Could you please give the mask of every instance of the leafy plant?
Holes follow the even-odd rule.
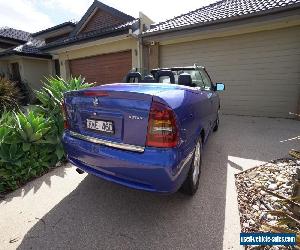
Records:
[[[54,78],[50,76],[41,91],[37,91],[37,97],[40,101],[42,105],[30,107],[26,112],[17,111],[5,112],[0,117],[0,192],[17,189],[22,184],[34,177],[39,176],[45,172],[59,161],[63,159],[64,155],[63,147],[61,142],[61,138],[63,131],[63,118],[61,112],[61,107],[63,99],[63,93],[72,90],[77,90],[90,87],[94,84],[86,84],[83,78],[71,78],[68,82],[58,77]]]
[[[68,91],[77,90],[88,88],[93,86],[94,84],[85,83],[85,79],[80,77],[76,78],[77,77],[71,77],[69,81],[65,81],[65,80],[59,77],[49,77],[51,78],[46,78],[46,82],[43,87],[41,91],[36,91],[37,98],[39,99],[42,104],[42,106],[45,110],[50,111],[56,110],[55,111],[55,113],[60,113],[61,106],[63,99],[63,94]]]
[[[54,121],[57,127],[59,134],[61,135],[63,131],[63,119],[61,111],[61,108],[63,100],[63,94],[68,91],[77,90],[88,88],[93,86],[94,84],[85,83],[85,79],[80,77],[76,78],[77,77],[71,77],[69,81],[65,81],[65,80],[59,77],[49,77],[51,78],[46,78],[46,82],[43,87],[41,91],[37,91],[36,94],[38,100],[43,104],[39,106],[39,112],[46,114],[51,117]]]
[[[16,83],[12,81],[1,76],[0,79],[0,115],[6,110],[18,110],[19,108],[18,104],[22,98],[20,91],[16,85]]]
[[[63,131],[63,118],[61,110],[63,99],[63,94],[68,91],[77,90],[88,88],[93,86],[94,84],[85,83],[85,79],[80,77],[76,78],[77,77],[72,77],[67,81],[59,77],[49,77],[51,78],[46,78],[46,82],[43,87],[41,91],[37,91],[36,95],[38,99],[42,104],[38,106],[38,111],[46,116],[51,117],[56,127],[58,138],[61,138]],[[58,152],[63,154],[63,148],[61,142],[58,146]]]
[[[51,118],[45,118],[43,115],[30,111],[27,116],[22,113],[9,112],[4,113],[0,121],[1,128],[0,129],[0,192],[6,190],[11,190],[16,188],[27,180],[44,172],[50,167],[55,165],[63,156],[63,150],[60,146],[60,141],[54,122]]]

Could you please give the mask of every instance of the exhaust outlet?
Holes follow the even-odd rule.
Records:
[[[77,173],[79,174],[83,174],[86,173],[82,170],[78,168],[76,168]]]

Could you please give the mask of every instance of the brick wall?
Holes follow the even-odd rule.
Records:
[[[95,14],[91,17],[86,26],[82,29],[80,33],[83,33],[91,31],[108,27],[120,24],[125,22],[124,20],[114,16],[102,10],[97,10]]]

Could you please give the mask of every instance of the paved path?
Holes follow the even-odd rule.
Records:
[[[127,189],[101,180],[96,177],[76,174],[75,168],[68,166],[59,168],[32,182],[8,196],[0,202],[0,249],[154,249],[240,249],[239,242],[239,236],[240,228],[233,174],[272,159],[284,157],[289,149],[299,147],[299,140],[287,140],[300,135],[300,122],[292,120],[229,116],[222,116],[220,130],[211,136],[204,149],[204,158],[200,186],[198,192],[193,198],[187,197],[179,193],[169,196],[164,196]]]

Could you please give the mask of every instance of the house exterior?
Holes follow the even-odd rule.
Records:
[[[226,91],[220,94],[221,98],[222,112],[228,114],[296,118],[290,113],[300,113],[300,0],[289,0],[285,1],[277,0],[256,1],[252,0],[223,0],[152,26],[142,36],[142,41],[144,45],[144,66],[149,68],[193,65],[194,63],[205,66],[215,82],[223,82],[226,86]]]
[[[75,26],[67,28],[63,25],[58,26],[33,34],[33,38],[45,40],[45,45],[41,48],[45,52],[50,53],[55,61],[55,65],[59,65],[59,73],[63,78],[67,78],[71,76],[84,76],[88,82],[95,82],[98,84],[121,82],[128,71],[141,65],[141,45],[139,39],[139,34],[148,27],[152,21],[141,12],[139,18],[135,18],[95,0],[80,21]]]
[[[296,118],[292,113],[300,113],[300,0],[222,0],[215,3],[160,23],[152,25],[153,21],[142,13],[135,18],[95,0],[78,23],[66,22],[33,34],[19,31],[9,32],[0,32],[0,73],[11,74],[29,82],[35,88],[39,88],[41,79],[46,75],[57,75],[67,79],[71,76],[84,76],[87,81],[102,84],[120,82],[131,68],[143,68],[150,69],[159,67],[186,66],[196,64],[205,66],[212,77],[213,82],[222,82],[226,84],[226,92],[220,93],[223,113],[228,114]]]
[[[41,81],[45,76],[52,74],[52,56],[46,53],[42,52],[39,48],[43,46],[43,42],[33,39],[30,33],[20,30],[4,27],[0,29],[0,74],[17,82],[19,86],[23,91],[28,86],[32,89],[38,89],[42,86]]]

